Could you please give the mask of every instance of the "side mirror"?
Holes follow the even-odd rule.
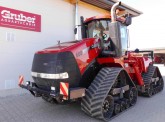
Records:
[[[77,28],[74,29],[74,34],[77,34]]]
[[[125,22],[126,25],[128,26],[132,24],[132,18],[133,17],[127,16]]]

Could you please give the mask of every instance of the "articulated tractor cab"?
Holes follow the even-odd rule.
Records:
[[[95,16],[85,20],[81,16],[81,24],[82,40],[78,40],[62,43],[36,52],[34,56],[31,75],[34,81],[33,82],[27,81],[25,86],[20,78],[19,86],[28,90],[36,97],[41,97],[48,102],[60,104],[68,103],[74,101],[81,100],[81,109],[88,115],[105,121],[109,121],[112,118],[135,105],[137,100],[138,94],[143,96],[150,97],[163,90],[164,82],[158,67],[153,66],[153,51],[141,51],[137,49],[134,51],[128,51],[128,31],[127,26],[131,25],[133,17],[139,16],[141,12],[126,5],[120,2],[117,2],[111,6],[111,15]]]

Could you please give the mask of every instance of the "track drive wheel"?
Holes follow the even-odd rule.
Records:
[[[137,89],[135,87],[131,87],[130,90],[126,91],[125,95],[125,99],[126,97],[128,99],[131,106],[135,105],[137,100],[138,92],[137,94]]]
[[[112,116],[114,109],[114,100],[112,96],[110,95],[108,95],[105,99],[102,106],[102,113],[104,117],[104,118],[108,118],[108,119]]]

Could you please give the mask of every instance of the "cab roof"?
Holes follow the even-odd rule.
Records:
[[[111,17],[108,13],[107,15],[104,15],[94,16],[86,19],[84,23],[87,23],[94,20],[100,20],[104,19],[106,19],[104,20],[109,19],[110,21]],[[117,18],[117,20],[121,22],[124,21],[123,18],[119,18],[121,17]]]

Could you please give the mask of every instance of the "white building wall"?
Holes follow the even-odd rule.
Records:
[[[74,27],[74,6],[68,2],[67,2],[63,0],[0,0],[0,6],[6,7],[14,9],[32,13],[41,15],[41,32],[37,32],[24,30],[12,29],[10,28],[0,27],[0,89],[6,89],[13,88],[17,87],[18,77],[21,74],[25,76],[25,80],[31,80],[31,76],[30,75],[31,71],[31,67],[34,53],[38,50],[43,49],[43,48],[57,44],[57,40],[65,41],[69,41],[74,39],[74,35],[73,31]],[[79,9],[79,16],[84,15],[82,16],[88,17],[96,15],[103,13],[98,11],[97,11],[87,8],[89,7],[80,6]],[[12,36],[11,41],[6,38],[10,36]]]

